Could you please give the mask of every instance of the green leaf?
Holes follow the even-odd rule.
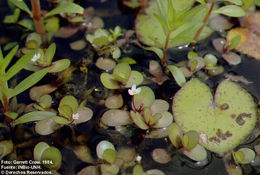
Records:
[[[157,54],[157,56],[161,59],[163,59],[163,50],[157,47],[142,47],[146,50],[152,51]]]
[[[27,29],[28,30],[33,30],[33,21],[30,19],[23,19],[19,21],[18,24]]]
[[[235,5],[228,5],[223,7],[222,7],[214,11],[213,12],[213,13],[217,13],[222,14],[233,17],[240,17],[245,16],[245,12],[242,8]]]
[[[170,66],[167,66],[170,71],[172,74],[175,80],[179,86],[183,86],[186,82],[186,79],[182,71],[177,67],[173,65],[168,65]]]
[[[50,68],[46,68],[44,69],[43,69],[39,71],[35,72],[29,76],[17,85],[14,89],[10,89],[11,91],[7,94],[9,95],[7,95],[9,99],[12,97],[13,97],[21,93],[27,89],[31,87],[42,79],[48,72]]]
[[[198,2],[203,5],[205,4],[205,0],[195,0]]]
[[[260,5],[260,0],[255,0],[255,5],[259,7]]]
[[[18,117],[18,114],[14,112],[7,112],[3,114],[5,114],[5,115],[14,120]]]
[[[10,63],[12,59],[16,53],[18,49],[19,46],[18,45],[12,49],[8,54],[7,57],[6,55],[3,61],[3,63],[1,66],[0,64],[1,68],[1,73],[4,73],[5,71],[5,70]]]
[[[221,1],[225,1],[230,2],[236,5],[240,5],[239,6],[243,5],[243,4],[242,0],[219,0]]]
[[[44,60],[45,59],[47,63],[51,63],[53,58],[55,54],[56,48],[56,44],[54,43],[52,43],[48,48],[45,53],[44,58],[45,56]]]
[[[9,42],[8,44],[5,45],[5,47],[4,47],[4,51],[10,50],[10,49],[14,48],[16,45],[18,45],[18,42],[15,41],[14,42]],[[1,64],[1,61],[0,61],[0,64]],[[1,57],[1,56],[0,56]],[[0,59],[1,59],[1,58]]]
[[[168,0],[168,5],[167,18],[167,22],[170,29],[172,30],[174,26],[174,23],[176,18],[175,14],[176,16],[176,12],[173,6],[172,0]]]
[[[156,14],[154,14],[154,15],[157,20],[161,25],[164,30],[165,34],[167,33],[165,32],[169,32],[169,29],[166,23],[162,18],[162,17]]]
[[[1,66],[3,63],[4,58],[3,55],[1,47],[0,48],[0,69],[1,67]]]
[[[9,1],[22,10],[26,12],[32,17],[34,15],[32,13],[26,4],[23,0],[9,0]]]
[[[46,17],[44,18],[48,18],[47,17],[62,13],[74,13],[83,14],[84,10],[85,9],[81,7],[81,6],[71,2],[66,2],[68,3],[63,3],[59,5],[59,6],[52,10],[44,16]]]
[[[241,38],[240,35],[238,35],[232,38],[230,43],[228,47],[228,50],[232,50],[232,49],[236,48],[236,47],[240,42]]]
[[[39,121],[50,118],[56,116],[56,113],[44,111],[34,111],[23,115],[17,119],[13,122],[13,125],[21,124],[35,121]]]
[[[164,9],[164,7],[162,6],[164,6],[161,0],[157,0],[157,2],[156,0],[157,6],[159,10],[160,15],[159,13],[159,15],[162,19],[162,20],[166,22],[167,21],[166,16]]]
[[[32,51],[22,57],[13,65],[9,68],[5,76],[6,81],[10,79],[25,67],[31,59],[36,52],[37,51]]]

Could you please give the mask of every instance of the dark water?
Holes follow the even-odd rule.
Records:
[[[211,155],[212,159],[208,165],[201,169],[190,168],[186,163],[179,160],[177,155],[168,163],[164,165],[157,164],[151,159],[150,152],[155,148],[163,148],[169,146],[169,142],[165,142],[164,139],[155,139],[153,140],[145,139],[142,145],[144,151],[139,153],[144,157],[142,163],[145,170],[152,169],[159,169],[168,175],[226,175],[226,173],[222,159],[218,158],[214,155]],[[219,36],[214,33],[211,37],[206,40],[201,42],[196,48],[197,52],[203,55],[210,52],[215,54],[220,58],[219,62],[225,66],[225,72],[233,72],[244,77],[254,83],[247,85],[240,84],[249,91],[254,96],[258,99],[260,98],[260,83],[258,83],[260,71],[260,61],[257,61],[249,57],[242,56],[242,63],[236,66],[231,67],[226,64],[215,51],[211,44],[211,39]],[[78,0],[77,2],[86,7],[94,6],[97,11],[105,22],[105,28],[113,28],[117,25],[119,25],[123,28],[130,29],[134,29],[134,22],[135,12],[120,6],[121,2],[114,0],[108,0],[102,4],[99,0]],[[65,175],[73,175],[89,164],[87,164],[82,162],[77,158],[69,147],[72,142],[72,129],[69,127],[64,127],[51,136],[46,139],[49,143],[54,143],[62,151],[63,157],[63,163],[60,172]],[[89,146],[95,156],[95,147],[99,141],[108,138],[112,140],[115,138],[119,139],[113,141],[117,147],[124,145],[130,138],[119,136],[112,131],[106,131],[96,128],[95,118],[99,118],[104,109],[104,107],[91,103],[90,105],[94,112],[94,121],[92,121],[79,125],[75,128],[76,134],[84,134],[91,137],[86,145]],[[54,40],[57,44],[57,57],[59,58],[69,57],[76,65],[82,58],[97,59],[95,52],[91,52],[87,51],[79,52],[72,51],[69,47],[69,43],[73,41],[84,37],[84,33],[80,32],[71,38],[67,39],[62,39],[54,38]],[[147,71],[148,65],[150,59],[158,59],[153,53],[144,51],[135,46],[132,45],[134,52],[124,55],[135,58],[139,63],[132,68],[139,70]],[[160,88],[154,85],[150,85],[154,90],[157,98],[163,97],[170,102],[173,95],[179,88],[173,80],[168,80]],[[9,25],[7,26],[0,23],[0,36],[8,36],[13,40],[18,40],[22,33],[21,29],[17,31],[16,26]],[[176,49],[169,49],[168,53],[169,63],[175,63],[185,58],[189,49],[178,50]],[[90,66],[88,82],[87,88],[95,85],[102,90],[102,86],[98,80],[100,72],[95,66]],[[0,21],[2,21],[4,16],[10,12],[7,7],[6,1],[0,0]],[[223,74],[216,77],[208,79],[214,88],[220,80],[224,79]],[[74,82],[71,83],[77,84],[76,80],[80,81],[79,78],[75,78]],[[98,98],[98,93],[93,96]],[[80,92],[75,96],[81,96]],[[65,140],[69,140],[66,145]],[[138,149],[138,146],[134,146]],[[57,139],[53,141],[52,139]]]

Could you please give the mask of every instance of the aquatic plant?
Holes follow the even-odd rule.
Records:
[[[58,170],[60,168],[62,161],[62,157],[61,152],[57,148],[53,146],[49,146],[47,143],[43,142],[39,142],[34,148],[33,152],[34,156],[34,160],[39,161],[46,167],[50,169]]]
[[[10,88],[7,82],[23,69],[25,68],[25,67],[32,58],[36,55],[36,51],[32,51],[20,58],[16,63],[11,66],[10,65],[11,62],[14,57],[14,56],[18,49],[18,46],[15,46],[4,58],[3,56],[1,48],[0,51],[0,72],[1,76],[0,81],[0,99],[2,104],[3,104],[5,115],[13,119],[17,118],[17,113],[12,113],[9,109],[9,100],[27,89],[31,87],[39,81],[48,73],[49,69],[50,68],[45,68],[41,70],[37,71],[26,78],[13,88]],[[7,67],[10,66],[9,68]]]
[[[11,4],[15,5],[18,8],[26,12],[33,20],[33,22],[36,32],[40,34],[45,34],[45,31],[48,31],[50,33],[56,32],[59,28],[59,19],[52,16],[59,14],[64,13],[70,13],[83,14],[84,9],[80,6],[79,5],[72,2],[69,2],[63,1],[55,8],[50,11],[46,14],[42,15],[41,11],[40,2],[39,0],[31,0],[31,2],[32,10],[30,10],[26,3],[22,0],[9,0]],[[8,22],[16,22],[19,17],[20,12],[18,11],[20,10],[16,10],[15,15],[15,16],[8,17]],[[28,26],[32,26],[32,22],[28,20],[24,21],[18,23],[26,27]],[[7,21],[7,19],[4,20]],[[10,20],[11,17],[11,21]]]
[[[254,129],[256,122],[256,106],[250,94],[243,89],[237,84],[227,80],[222,81],[217,88],[214,100],[211,94],[209,87],[197,79],[192,79],[183,86],[182,88],[174,97],[172,108],[175,121],[185,133],[186,132],[193,130],[198,133],[200,138],[199,143],[207,149],[213,152],[220,153],[224,153],[231,150],[237,146],[241,141],[247,137],[250,132]]]
[[[100,77],[100,79],[102,83],[106,88],[111,89],[129,88],[132,87],[133,84],[138,85],[142,83],[143,81],[143,77],[141,73],[137,71],[131,69],[130,65],[128,63],[122,62],[124,63],[118,63],[113,70],[113,72],[112,74],[106,73],[102,73]]]
[[[213,32],[210,28],[206,26],[210,17],[212,13],[217,14],[223,14],[229,16],[236,17],[240,17],[245,15],[244,10],[238,6],[243,4],[242,1],[228,1],[235,5],[227,5],[217,9],[214,9],[215,3],[217,1],[213,0],[210,4],[210,8],[208,10],[208,6],[204,0],[198,2],[201,4],[194,7],[192,7],[195,1],[185,0],[187,1],[180,1],[174,0],[162,1],[156,0],[158,1],[151,1],[149,5],[145,10],[140,12],[136,20],[136,31],[138,39],[147,45],[152,46],[145,49],[153,51],[158,55],[162,61],[162,65],[166,66],[166,51],[170,48],[186,44],[187,43],[193,43],[205,38],[209,36]]]
[[[92,45],[97,51],[100,57],[101,56],[105,55],[105,57],[112,56],[112,58],[117,59],[121,56],[121,52],[120,48],[116,45],[116,41],[121,35],[122,37],[122,29],[118,26],[117,26],[112,30],[113,29],[108,30],[104,29],[98,29],[93,33],[95,34],[87,34],[86,36],[86,40],[90,42]]]
[[[33,58],[31,60],[25,67],[26,70],[35,71],[41,70],[42,69],[48,67],[50,68],[49,72],[52,73],[60,72],[66,69],[70,66],[70,60],[68,59],[62,59],[52,62],[54,61],[52,61],[55,55],[56,49],[56,45],[57,44],[53,43],[45,50],[46,49],[37,48],[37,52]],[[24,51],[25,53],[31,50],[32,49],[23,49],[23,53]],[[31,38],[30,40],[26,42],[31,42],[32,40]],[[31,35],[30,33],[29,38]],[[36,33],[35,35],[37,35]]]

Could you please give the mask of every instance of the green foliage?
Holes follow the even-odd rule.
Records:
[[[186,79],[183,73],[178,67],[173,65],[169,65],[168,68],[172,74],[175,80],[179,86],[183,86],[186,82]]]
[[[43,78],[47,73],[49,69],[49,68],[42,69],[41,71],[38,71],[32,74],[26,78],[22,81],[15,87],[13,89],[8,87],[8,81],[12,78],[24,68],[33,57],[35,55],[36,51],[34,50],[21,57],[18,61],[11,66],[9,65],[14,57],[14,56],[18,49],[18,46],[15,46],[4,58],[3,56],[1,48],[0,49],[0,76],[1,74],[0,81],[0,97],[2,104],[7,105],[8,100],[13,97],[21,93],[27,89],[31,87]],[[6,70],[8,66],[9,68],[10,69]]]

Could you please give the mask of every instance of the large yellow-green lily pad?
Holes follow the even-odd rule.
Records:
[[[197,131],[200,138],[199,143],[209,150],[218,153],[223,153],[233,149],[243,140],[247,137],[254,128],[257,120],[256,111],[256,106],[252,97],[248,92],[237,84],[228,80],[222,81],[217,88],[214,99],[208,86],[197,79],[192,79],[183,86],[182,89],[177,92],[173,100],[172,108],[175,121],[181,128],[185,132],[192,130]]]

